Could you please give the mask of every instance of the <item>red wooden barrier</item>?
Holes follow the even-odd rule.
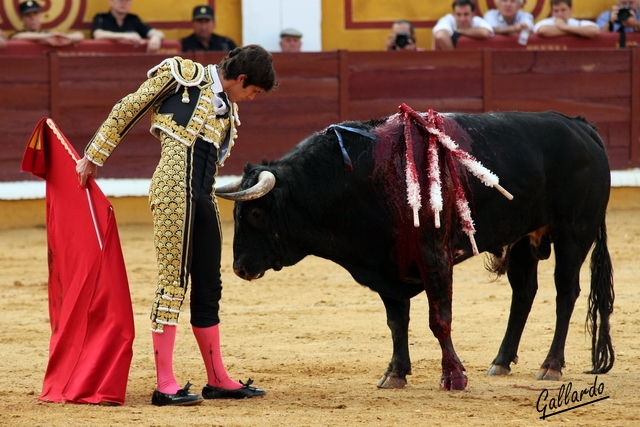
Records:
[[[619,33],[602,33],[594,39],[588,39],[580,37],[570,36],[565,36],[554,38],[544,38],[532,33],[529,37],[527,45],[523,46],[518,43],[518,34],[512,35],[495,35],[489,39],[481,40],[463,36],[458,39],[455,50],[501,49],[545,50],[564,50],[580,48],[589,49],[606,48],[610,49],[619,47]],[[626,33],[626,47],[636,47],[640,46],[640,32]]]
[[[240,104],[241,125],[236,145],[221,174],[240,174],[246,163],[279,157],[308,135],[329,125],[350,119],[365,119],[393,114],[402,102],[417,110],[476,112],[506,110],[534,111],[555,110],[571,115],[581,115],[597,126],[605,142],[613,170],[640,166],[640,49],[574,49],[565,51],[512,49],[459,51],[391,52],[349,52],[345,51],[289,54],[273,53],[280,84],[275,91]],[[147,71],[170,55],[146,54],[102,54],[72,55],[52,52],[47,55],[0,55],[0,125],[3,149],[0,153],[0,181],[32,180],[28,174],[19,172],[21,156],[34,126],[43,116],[52,117],[80,153],[112,107],[121,97],[135,90],[145,78]],[[101,178],[150,178],[159,156],[159,142],[149,134],[149,118],[144,118],[132,130],[100,173]],[[196,52],[188,55],[202,63],[218,63],[224,52]]]
[[[119,42],[104,40],[84,40],[74,45],[55,47],[43,43],[21,40],[9,40],[5,49],[0,49],[0,56],[31,55],[37,55],[52,52],[57,52],[60,56],[75,55],[100,54],[120,54],[125,53],[142,54],[146,54],[146,44],[135,46],[131,43]],[[181,45],[178,40],[162,40],[161,48],[155,53],[169,55],[181,52]]]

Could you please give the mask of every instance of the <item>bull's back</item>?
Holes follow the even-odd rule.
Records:
[[[514,200],[508,200],[495,190],[487,187],[470,174],[468,179],[471,196],[472,209],[476,215],[479,242],[486,241],[489,245],[500,244],[546,225],[554,224],[566,217],[588,212],[598,224],[603,219],[610,188],[610,172],[607,158],[602,141],[593,127],[581,118],[571,118],[555,112],[530,113],[514,112],[474,114],[448,114],[443,121],[446,131],[463,149],[467,150],[498,177],[502,186],[514,195]],[[509,230],[506,236],[495,232],[497,223],[500,229]]]

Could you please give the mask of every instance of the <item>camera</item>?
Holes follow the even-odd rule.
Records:
[[[631,15],[629,6],[625,6],[620,8],[619,8],[617,16],[620,23],[625,22]]]
[[[408,45],[409,44],[411,40],[411,36],[409,34],[402,32],[403,33],[398,33],[396,34],[395,45],[396,47],[401,49]]]

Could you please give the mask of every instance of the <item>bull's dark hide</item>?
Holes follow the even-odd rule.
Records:
[[[282,158],[245,167],[240,189],[252,187],[261,171],[271,171],[277,180],[271,192],[255,200],[235,203],[234,270],[241,277],[249,280],[261,277],[268,270],[292,265],[311,254],[334,261],[348,270],[357,282],[378,292],[385,306],[393,343],[393,355],[379,387],[403,387],[411,370],[408,346],[409,300],[425,290],[429,301],[431,329],[443,348],[441,388],[462,390],[468,383],[450,336],[453,265],[473,256],[473,240],[479,252],[491,253],[494,272],[506,273],[514,292],[506,335],[488,373],[505,375],[510,370],[537,288],[537,263],[550,256],[552,244],[556,259],[557,320],[554,338],[538,377],[544,379],[559,379],[564,365],[564,348],[571,314],[580,291],[579,272],[589,250],[593,248],[589,319],[593,336],[593,373],[606,373],[613,365],[614,355],[609,334],[609,319],[613,305],[612,269],[606,242],[605,214],[610,188],[610,171],[603,143],[595,129],[582,118],[573,118],[554,112],[531,113],[517,112],[474,114],[420,114],[411,120],[409,107],[404,107],[396,114],[385,118],[340,124],[361,132],[340,131],[341,143],[333,126],[307,137]],[[501,185],[514,196],[511,200],[470,173],[450,151],[437,144],[435,156],[429,154],[429,141],[434,129],[439,130],[498,177]],[[437,161],[442,195],[441,227],[437,228],[432,202],[430,167]],[[407,182],[416,181],[419,194],[407,195]],[[409,202],[421,199],[422,204],[415,217]],[[466,200],[469,211],[465,221],[461,200]],[[352,169],[344,166],[347,158],[352,162]]]

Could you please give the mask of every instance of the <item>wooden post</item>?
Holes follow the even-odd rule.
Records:
[[[55,121],[60,118],[60,110],[59,106],[60,96],[60,80],[59,55],[54,51],[48,52],[49,66],[49,117]]]
[[[493,51],[489,49],[485,49],[483,52],[483,112],[492,111],[493,107]]]
[[[631,79],[631,97],[630,126],[631,124],[630,135],[631,148],[630,153],[630,167],[640,167],[640,49],[630,49],[631,57],[631,71],[630,75]]]
[[[348,50],[340,50],[338,53],[338,82],[339,86],[338,93],[338,99],[339,109],[338,116],[341,122],[342,121],[348,120],[350,112],[349,109],[349,80],[350,76]]]

